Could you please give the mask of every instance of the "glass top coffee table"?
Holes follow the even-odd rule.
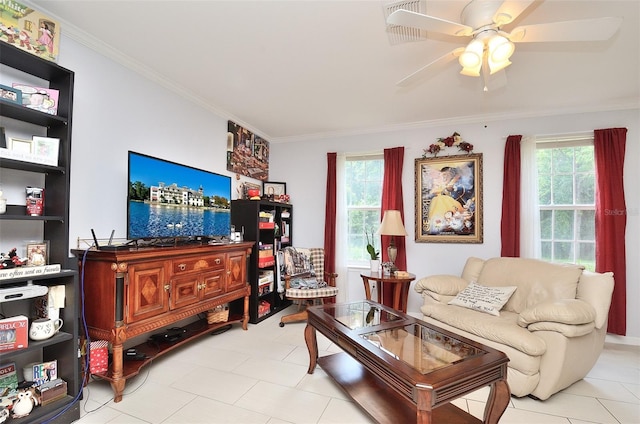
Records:
[[[305,338],[310,357],[308,373],[312,374],[317,364],[343,388],[372,418],[381,423],[497,423],[509,403],[510,391],[506,381],[508,357],[501,352],[374,302],[366,300],[351,303],[327,304],[308,308],[308,323],[305,329]],[[484,386],[490,386],[490,394],[486,404],[483,422],[449,403],[451,401]],[[321,333],[342,348],[344,352],[318,358],[316,331]]]

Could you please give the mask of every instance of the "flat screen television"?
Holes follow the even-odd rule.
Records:
[[[127,236],[129,240],[195,239],[206,237],[214,238],[224,236],[229,236],[231,228],[230,207],[231,189],[231,177],[146,155],[129,151],[128,156]]]

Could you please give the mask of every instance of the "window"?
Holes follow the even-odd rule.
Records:
[[[371,238],[372,232],[375,242],[376,251],[380,249],[380,236],[375,234],[380,224],[382,189],[382,185],[384,173],[384,160],[382,155],[370,155],[372,156],[345,157],[346,204],[348,225],[347,250],[347,260],[349,264],[356,265],[367,263],[370,258],[366,250],[366,233]]]
[[[593,140],[587,137],[569,142],[547,141],[537,143],[536,159],[538,178],[538,201],[540,213],[540,228],[541,256],[543,260],[554,262],[564,262],[580,264],[591,270],[595,270],[595,172]]]

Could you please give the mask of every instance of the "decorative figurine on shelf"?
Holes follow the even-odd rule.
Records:
[[[26,416],[30,414],[34,406],[38,404],[38,400],[34,393],[32,388],[28,388],[23,390],[18,393],[18,399],[14,403],[12,407],[12,418],[21,418]]]
[[[3,254],[0,254],[0,269],[6,269],[18,267],[26,265],[28,259],[21,259],[17,254],[17,249],[13,248],[7,255]]]

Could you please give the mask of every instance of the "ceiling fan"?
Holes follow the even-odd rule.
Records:
[[[535,0],[509,0],[505,1],[485,0],[472,0],[463,9],[459,23],[399,8],[387,16],[387,24],[418,29],[471,39],[466,46],[457,48],[431,62],[398,82],[397,86],[406,86],[422,76],[428,70],[438,64],[442,64],[457,58],[462,67],[461,74],[469,76],[484,76],[484,91],[487,91],[489,76],[497,73],[511,64],[510,58],[515,49],[514,43],[540,42],[604,41],[610,38],[620,27],[623,18],[609,17],[519,26],[506,33],[502,28],[517,19]]]

